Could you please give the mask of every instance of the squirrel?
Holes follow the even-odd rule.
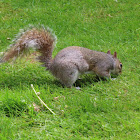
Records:
[[[58,52],[56,56],[53,59],[52,56],[53,50],[55,46],[56,42],[56,37],[49,29],[33,27],[30,29],[28,29],[22,33],[19,37],[15,39],[14,43],[10,46],[13,46],[7,51],[4,54],[0,61],[0,63],[6,62],[11,59],[14,58],[16,59],[17,57],[22,55],[28,51],[25,51],[30,49],[28,48],[32,48],[39,52],[40,52],[40,56],[38,58],[39,60],[62,84],[67,87],[71,87],[76,81],[78,79],[79,75],[89,72],[91,72],[95,74],[100,77],[111,78],[111,73],[117,75],[119,75],[122,71],[122,64],[117,57],[117,53],[115,51],[113,55],[111,55],[110,50],[107,53],[96,51],[91,50],[87,48],[77,46],[73,46],[67,47]]]

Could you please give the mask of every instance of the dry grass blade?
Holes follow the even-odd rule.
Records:
[[[51,113],[55,115],[55,113],[46,105],[38,95],[33,86],[33,84],[31,84],[31,86],[36,95],[40,101]]]

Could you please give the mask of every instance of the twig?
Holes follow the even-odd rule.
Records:
[[[38,95],[33,86],[33,84],[31,84],[31,86],[33,90],[42,104],[53,114],[56,115],[50,108],[46,105]]]

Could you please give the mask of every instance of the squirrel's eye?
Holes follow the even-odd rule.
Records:
[[[120,64],[121,69],[122,68],[122,64]]]

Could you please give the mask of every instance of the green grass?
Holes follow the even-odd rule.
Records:
[[[139,10],[140,6],[138,0],[118,0],[117,2],[114,0],[86,0],[71,1],[65,0],[53,0],[49,1],[43,0],[0,0],[0,52],[4,52],[20,29],[27,27],[30,23],[35,25],[42,24],[53,29],[58,38],[58,42],[53,54],[54,56],[62,49],[68,46],[76,45],[100,51],[106,52],[110,49],[112,52],[117,51],[119,58],[123,64],[123,72],[116,80],[102,81],[95,82],[94,77],[91,75],[84,76],[71,88],[63,88],[59,81],[58,81],[37,62],[27,61],[26,58],[16,62],[15,64],[7,63],[0,65],[0,140],[31,139],[54,139],[93,140],[103,139],[114,140],[122,139],[125,140],[140,139],[140,46],[140,17]],[[48,111],[45,107],[42,107],[39,101],[31,88],[31,84],[33,84],[37,92],[41,92],[40,96],[42,99],[57,115],[55,116]],[[39,112],[34,112],[33,103],[41,107]],[[77,90],[74,86],[79,85],[81,86],[81,90]]]

